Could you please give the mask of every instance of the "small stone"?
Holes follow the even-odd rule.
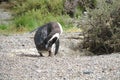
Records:
[[[91,71],[83,71],[83,74],[90,74],[94,72]]]

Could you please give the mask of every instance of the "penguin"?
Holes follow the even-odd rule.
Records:
[[[34,42],[37,50],[41,57],[43,57],[43,54],[41,54],[45,51],[47,51],[49,54],[50,57],[54,51],[55,56],[58,52],[60,44],[60,40],[59,40],[61,33],[62,35],[63,30],[61,24],[58,22],[50,22],[46,24],[37,28],[37,30],[34,36]]]

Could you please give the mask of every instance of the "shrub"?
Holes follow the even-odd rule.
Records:
[[[120,24],[120,8],[119,6],[120,4],[118,0],[114,1],[113,0],[113,4],[109,4],[107,3],[103,0],[100,1],[98,0],[98,5],[97,3],[98,8],[94,10],[90,11],[89,16],[90,14],[90,20],[88,20],[88,21],[90,28],[89,28],[86,30],[85,31],[87,32],[84,37],[85,37],[84,40],[83,47],[88,49],[90,51],[94,53],[99,55],[100,54],[109,54],[115,52],[120,52],[120,26],[119,28]]]
[[[96,5],[96,0],[64,0],[64,13],[67,13],[70,17],[74,18],[72,17],[76,17],[81,16],[82,12],[83,12],[87,9],[86,8],[94,9]]]
[[[15,1],[12,0],[10,1],[14,4],[14,8],[17,14],[17,15],[21,15],[25,13],[26,12],[30,11],[34,9],[35,10],[39,10],[37,9],[41,10],[42,13],[45,14],[52,12],[52,13],[57,14],[57,15],[62,13],[63,8],[63,4],[62,0],[13,0]]]

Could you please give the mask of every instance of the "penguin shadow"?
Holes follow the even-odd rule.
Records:
[[[42,57],[40,55],[32,54],[26,54],[22,53],[24,54],[20,54],[17,56],[24,57]]]

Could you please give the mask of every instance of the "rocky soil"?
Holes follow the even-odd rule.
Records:
[[[49,54],[45,53],[44,54],[45,57],[39,57],[39,54],[38,54],[34,44],[34,40],[33,39],[34,33],[30,34],[31,33],[24,33],[26,34],[8,35],[10,36],[4,35],[0,35],[0,80],[120,80],[120,55],[119,53],[107,55],[93,56],[84,56],[88,54],[89,53],[80,49],[79,47],[82,40],[82,37],[80,33],[65,33],[61,35],[61,40],[60,38],[61,43],[59,53],[55,56],[50,57],[46,56]]]

